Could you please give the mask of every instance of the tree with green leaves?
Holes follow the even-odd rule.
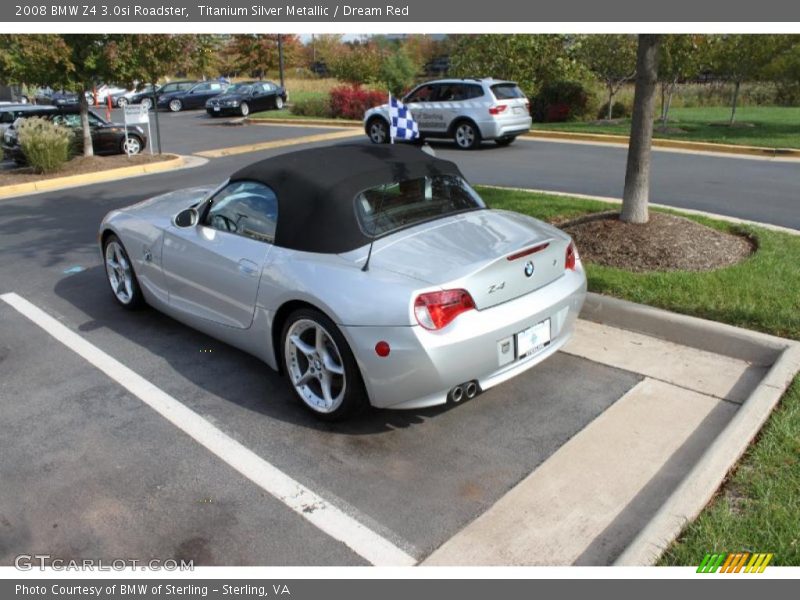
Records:
[[[679,82],[683,80],[694,78],[698,75],[707,60],[707,36],[695,34],[662,35],[659,54],[659,80],[661,92],[661,112],[660,119],[664,128],[667,124],[672,98]]]
[[[88,114],[88,101],[85,92],[100,82],[112,81],[116,72],[115,54],[110,50],[113,46],[112,41],[123,36],[100,34],[68,34],[62,35],[42,34],[2,35],[0,46],[4,48],[3,75],[9,82],[44,85],[74,92],[78,95],[82,127],[83,149],[84,156],[93,156],[93,149]]]
[[[491,77],[515,81],[529,97],[535,96],[544,83],[562,79],[575,79],[580,68],[568,53],[567,45],[568,37],[561,35],[538,35],[521,34],[505,35],[488,34],[484,35],[457,35],[451,43],[451,57],[450,74],[457,77]]]
[[[623,85],[632,79],[636,73],[637,38],[633,35],[623,34],[591,34],[578,37],[574,43],[574,53],[585,66],[605,85],[608,97],[607,119],[611,120],[613,115],[613,102],[614,98]]]
[[[344,44],[333,50],[326,61],[328,70],[333,77],[354,85],[374,83],[380,79],[380,75],[382,60],[382,53],[377,43],[373,41],[364,41],[366,42]]]
[[[710,52],[713,71],[719,76],[733,84],[733,90],[731,100],[731,113],[728,125],[734,126],[740,90],[742,82],[762,80],[768,76],[768,66],[787,49],[787,36],[750,34],[730,34],[713,36]]]
[[[651,164],[651,151],[658,71],[659,50],[660,36],[655,34],[643,34],[638,36],[634,103],[628,152],[622,205],[620,220],[624,222],[641,224],[649,222],[649,183]]]

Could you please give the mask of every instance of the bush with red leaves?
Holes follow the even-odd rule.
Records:
[[[388,93],[366,89],[360,86],[338,86],[330,90],[330,106],[333,117],[358,120],[362,119],[365,111],[373,107],[386,103],[388,99]]]

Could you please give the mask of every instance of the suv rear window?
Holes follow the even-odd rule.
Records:
[[[503,100],[521,98],[525,98],[525,96],[521,89],[516,84],[510,83],[505,83],[501,84],[496,84],[491,86],[492,91],[497,100]]]
[[[385,184],[370,188],[358,194],[355,200],[355,207],[360,227],[368,237],[379,237],[397,230],[462,212],[485,208],[485,204],[475,191],[460,177],[449,175],[436,175]]]

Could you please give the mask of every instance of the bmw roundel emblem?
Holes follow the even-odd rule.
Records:
[[[526,277],[530,277],[533,275],[534,271],[534,264],[532,261],[528,261],[525,265],[524,272]]]

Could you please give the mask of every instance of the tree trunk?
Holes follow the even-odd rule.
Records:
[[[661,119],[663,125],[666,125],[666,89],[668,84],[665,82],[661,82],[660,86],[661,100],[661,115],[660,119]]]
[[[89,108],[88,104],[88,100],[82,88],[78,92],[83,143],[83,155],[86,157],[90,157],[94,155],[91,133],[91,128],[89,123],[88,112]]]
[[[621,215],[620,220],[625,222],[642,224],[649,220],[648,208],[649,196],[649,180],[651,160],[651,147],[657,84],[659,34],[641,34],[638,39],[637,70],[633,111]]]
[[[735,83],[733,95],[732,100],[732,110],[730,119],[729,126],[734,126],[737,105],[738,97],[740,89],[740,84],[741,82],[737,80]]]
[[[608,85],[608,92],[609,94],[608,99],[607,120],[611,120],[613,116],[613,104],[614,90],[612,85]]]

